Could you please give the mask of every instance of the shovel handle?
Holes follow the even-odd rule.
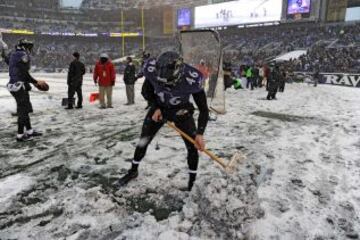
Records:
[[[196,141],[191,137],[187,134],[177,127],[176,127],[174,123],[170,122],[167,122],[167,125],[171,128],[175,130],[177,132],[183,137],[194,145],[196,145]],[[227,166],[222,158],[220,158],[210,151],[206,149],[203,152],[207,155],[212,159],[218,163],[225,169],[227,168]]]

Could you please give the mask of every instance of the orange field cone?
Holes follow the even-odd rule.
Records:
[[[90,102],[91,103],[92,103],[99,99],[99,93],[97,92],[95,93],[90,93],[90,100],[89,98]]]

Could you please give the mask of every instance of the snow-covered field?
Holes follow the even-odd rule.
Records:
[[[140,176],[126,187],[117,191],[110,185],[129,168],[134,149],[139,135],[146,104],[140,95],[141,83],[136,84],[136,106],[125,106],[125,85],[118,83],[114,92],[114,109],[99,110],[97,104],[88,103],[89,93],[97,90],[88,75],[84,84],[85,106],[82,110],[65,111],[60,104],[67,91],[65,75],[34,74],[35,78],[48,80],[51,88],[49,93],[32,92],[31,96],[35,112],[31,117],[34,127],[44,132],[44,136],[30,143],[20,144],[15,142],[16,119],[10,115],[15,109],[14,101],[5,88],[8,76],[1,74],[0,82],[0,239],[34,239],[38,240],[61,239],[71,240],[100,239],[159,239],[164,240],[173,239],[190,240],[201,239],[301,240],[358,239],[360,231],[360,89],[320,85],[316,88],[303,84],[286,85],[285,93],[278,95],[278,101],[264,101],[266,94],[263,89],[252,91],[227,91],[227,114],[209,123],[206,133],[207,146],[217,154],[228,160],[237,149],[248,155],[246,160],[238,163],[236,171],[229,176],[206,157],[201,157],[200,172],[196,185],[191,193],[179,190],[187,183],[186,152],[181,139],[171,130],[164,127],[154,140],[140,168]]]

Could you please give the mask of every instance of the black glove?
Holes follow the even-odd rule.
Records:
[[[26,82],[25,84],[24,82],[25,91],[31,91],[32,88],[30,84]]]

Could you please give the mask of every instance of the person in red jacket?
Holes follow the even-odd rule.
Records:
[[[199,70],[202,73],[205,80],[207,80],[207,79],[209,76],[209,69],[205,64],[205,62],[202,58],[200,61],[200,64],[196,67],[198,71]]]
[[[263,66],[263,75],[264,75],[262,83],[263,86],[267,86],[267,82],[270,76],[271,71],[269,67],[265,64]]]
[[[112,93],[113,87],[115,84],[116,75],[114,66],[110,60],[108,55],[104,53],[100,55],[100,59],[96,64],[94,70],[93,77],[94,83],[99,85],[99,92],[100,108],[103,109],[107,107],[108,108],[112,108]],[[107,98],[107,103],[105,106],[105,94]]]

